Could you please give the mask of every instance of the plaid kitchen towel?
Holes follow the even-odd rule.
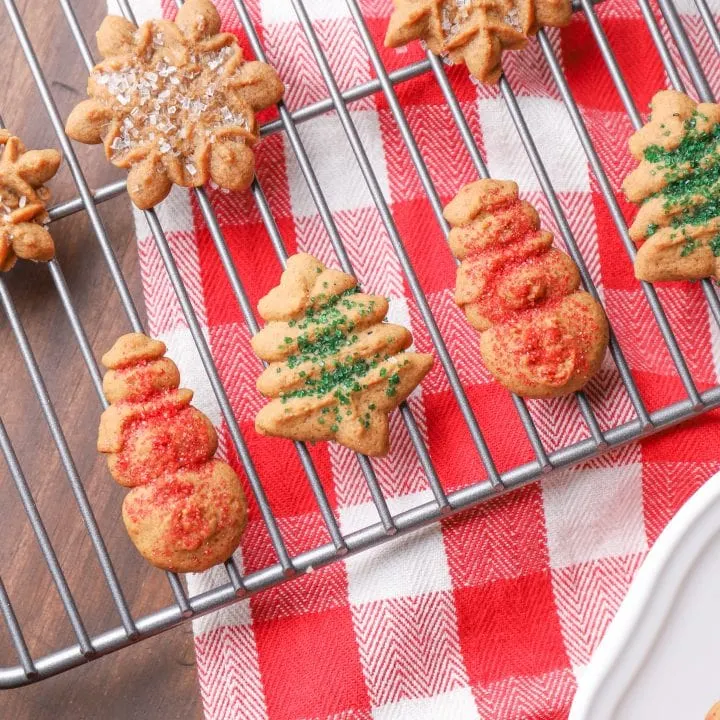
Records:
[[[512,720],[566,717],[577,682],[652,542],[687,497],[720,467],[719,418],[713,415],[552,476],[479,508],[268,591],[195,622],[197,664],[207,720],[261,719]],[[505,69],[649,409],[684,398],[681,385],[536,41],[523,52],[506,54]],[[193,194],[177,187],[158,211],[288,548],[294,554],[330,541],[291,442],[256,436],[252,418],[262,402],[253,385],[261,366],[249,350],[249,334]],[[479,361],[476,336],[452,301],[455,266],[385,98],[377,93],[351,103],[350,112],[500,471],[531,460],[531,448],[508,393],[493,382]],[[300,133],[361,284],[391,298],[391,319],[412,328],[418,350],[433,352],[429,336],[336,115],[329,112],[299,125]],[[631,126],[584,18],[577,16],[567,29],[549,34],[615,190],[633,164],[625,148]],[[289,253],[304,250],[336,265],[328,237],[286,136],[273,132],[259,145],[257,174]],[[494,177],[517,179],[525,197],[538,205],[547,228],[556,227],[498,89],[477,86],[461,66],[448,72],[477,143]],[[240,471],[219,412],[146,222],[137,213],[137,235],[150,331],[166,340],[200,406],[221,429],[223,451]],[[431,73],[397,85],[398,95],[443,202],[476,174]],[[439,362],[409,402],[445,489],[454,490],[485,476]],[[270,60],[286,81],[288,107],[295,110],[329,95],[289,0],[250,0],[248,6]],[[210,188],[209,195],[252,304],[278,282],[281,269],[251,193],[233,194]],[[652,95],[668,81],[634,0],[607,0],[597,9],[637,104],[644,112]],[[720,337],[697,283],[657,288],[699,389],[719,382]],[[374,71],[343,0],[306,0],[314,25],[342,90],[370,81]],[[379,520],[353,454],[336,445],[323,443],[309,449],[344,533]],[[393,513],[431,499],[426,479],[397,413],[392,421],[393,451],[374,466]],[[529,402],[530,411],[549,451],[589,436],[573,398]],[[587,391],[603,429],[633,418],[632,407],[610,357]],[[389,71],[424,58],[418,42],[397,51],[381,48],[391,0],[362,0],[364,16]],[[256,507],[251,503],[249,528],[236,559],[247,574],[274,562],[272,548]],[[689,0],[683,0],[682,9],[714,89],[720,92],[720,62]],[[138,19],[175,14],[173,0],[135,0]],[[227,581],[223,567],[187,579],[193,594]],[[219,0],[224,25],[248,47],[232,0]]]

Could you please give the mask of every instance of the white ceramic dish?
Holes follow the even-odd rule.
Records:
[[[582,678],[570,715],[571,720],[702,720],[714,702],[720,700],[720,472],[702,486],[681,509],[661,534],[637,574],[626,597]]]

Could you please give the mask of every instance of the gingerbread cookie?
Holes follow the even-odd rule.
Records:
[[[553,235],[540,229],[539,215],[533,206],[519,199],[517,183],[485,179],[466,185],[445,208],[444,215],[452,227],[449,237],[451,251],[461,261],[457,273],[455,300],[463,309],[470,324],[480,332],[480,354],[493,376],[510,391],[527,398],[543,398],[563,395],[581,389],[599,369],[608,341],[608,326],[602,307],[586,292],[579,290],[580,280],[577,268],[569,256],[552,247]]]
[[[107,454],[108,467],[114,479],[121,485],[131,488],[123,503],[123,518],[127,531],[140,553],[155,567],[176,572],[199,572],[229,558],[239,544],[246,524],[247,504],[238,477],[229,465],[214,458],[217,447],[217,435],[208,418],[190,404],[193,392],[179,387],[180,378],[177,366],[165,355],[166,345],[139,333],[121,336],[101,360],[108,370],[103,379],[104,394],[110,404],[101,417],[97,446],[99,451]]]
[[[54,243],[45,225],[49,222],[46,206],[51,194],[44,184],[56,174],[62,158],[56,150],[26,150],[21,140],[0,128],[0,146],[2,153],[0,157],[0,271],[6,271],[12,268],[18,258],[36,261],[50,261],[54,256]]]
[[[210,178],[221,187],[236,190],[246,189],[254,179],[254,146],[259,138],[255,113],[281,100],[285,88],[274,69],[262,62],[246,62],[235,35],[220,32],[220,16],[210,0],[188,0],[178,11],[175,22],[164,20],[147,21],[139,28],[121,17],[108,16],[97,33],[98,50],[105,59],[94,68],[88,81],[88,99],[76,106],[67,120],[66,133],[75,140],[91,144],[103,142],[108,159],[117,167],[129,168],[127,187],[132,200],[141,210],[152,207],[167,197],[173,183],[187,187],[204,185]]]
[[[269,364],[257,381],[257,390],[272,400],[257,414],[255,426],[259,434],[285,437],[303,441],[334,440],[360,453],[375,456],[385,455],[389,449],[388,414],[403,402],[428,372],[433,362],[432,355],[404,352],[412,343],[411,333],[403,327],[383,322],[389,308],[385,298],[360,292],[354,277],[337,270],[329,269],[309,254],[298,254],[289,258],[279,284],[258,302],[259,313],[267,324],[251,341],[255,353]]]
[[[628,200],[641,206],[629,230],[630,237],[640,246],[635,261],[635,274],[638,279],[647,281],[692,280],[713,277],[720,280],[720,105],[711,103],[698,104],[686,95],[676,91],[667,90],[656,93],[651,102],[652,115],[646,125],[631,136],[629,143],[631,153],[641,164],[624,179],[623,188]]]
[[[562,27],[569,23],[572,11],[570,0],[450,0],[394,0],[395,9],[390,19],[385,39],[386,47],[398,47],[417,39],[423,40],[435,55],[446,55],[453,64],[464,63],[472,75],[483,83],[496,83],[502,74],[501,59],[503,50],[516,50],[524,47],[528,37],[544,26]]]

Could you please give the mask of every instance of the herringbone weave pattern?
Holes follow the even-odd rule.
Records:
[[[700,421],[554,476],[461,516],[261,594],[195,623],[198,670],[207,719],[533,720],[566,717],[577,682],[652,542],[686,498],[720,466],[719,418],[711,414]],[[506,54],[505,67],[642,393],[650,409],[681,399],[684,393],[535,40],[523,52]],[[252,420],[261,402],[253,383],[261,368],[249,349],[249,334],[193,195],[177,187],[158,211],[290,552],[296,553],[329,541],[292,443],[256,436]],[[530,460],[532,451],[511,400],[479,364],[475,335],[452,302],[454,264],[384,97],[375,94],[349,106],[400,232],[500,471]],[[418,351],[433,351],[429,336],[335,113],[302,123],[299,130],[361,284],[391,298],[390,319],[412,328]],[[615,189],[631,166],[625,143],[632,129],[583,17],[575,17],[569,28],[550,36]],[[289,252],[304,250],[336,265],[328,238],[292,151],[283,134],[273,134],[258,147],[258,176]],[[546,226],[556,228],[498,90],[473,85],[463,67],[448,71],[477,143],[495,178],[516,178],[525,197],[539,206]],[[397,91],[443,203],[475,173],[432,74],[398,85]],[[457,489],[485,475],[439,362],[410,403],[446,491]],[[183,373],[183,385],[197,389],[197,404],[223,431],[221,417],[144,219],[138,214],[138,237],[150,331],[166,340]],[[253,0],[248,4],[270,58],[287,83],[287,103],[292,110],[328,95],[289,0]],[[280,267],[251,194],[228,194],[210,188],[209,194],[252,304],[279,280]],[[607,0],[598,11],[639,107],[644,110],[652,94],[667,83],[658,57],[634,0]],[[660,288],[660,296],[700,389],[717,382],[720,368],[720,333],[713,327],[699,286],[690,284]],[[336,445],[320,444],[310,451],[344,533],[378,520],[354,455]],[[371,65],[342,0],[306,0],[317,32],[342,89],[371,80]],[[374,467],[394,513],[430,498],[426,479],[397,414],[392,421],[393,452]],[[585,438],[589,435],[573,398],[528,404],[548,450]],[[632,418],[632,408],[610,358],[587,392],[604,428]],[[251,507],[250,527],[236,559],[247,573],[276,562],[256,507]],[[700,48],[713,87],[720,92],[720,64],[697,16],[688,25]],[[363,0],[363,11],[377,44],[381,47],[391,0]],[[424,57],[419,43],[398,51],[380,50],[390,71]],[[176,13],[173,0],[135,0],[139,19]],[[193,593],[227,581],[222,568],[188,579]],[[218,1],[226,29],[243,36],[232,0]],[[239,469],[226,433],[220,447]]]

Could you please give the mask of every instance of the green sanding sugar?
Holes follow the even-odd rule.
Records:
[[[700,245],[697,241],[693,239],[688,239],[682,248],[680,254],[681,257],[685,257],[692,253]]]
[[[711,239],[709,243],[709,248],[710,246],[712,252],[715,257],[720,257],[720,235],[717,235]]]
[[[332,392],[340,404],[349,404],[349,393],[359,391],[363,388],[357,381],[373,369],[377,362],[361,359],[337,364],[333,370],[322,370],[319,376],[307,378],[303,387],[282,395],[283,400],[291,398],[315,396],[321,396]]]
[[[685,123],[686,135],[675,150],[666,150],[656,145],[650,146],[644,151],[645,159],[666,172],[667,186],[649,198],[662,198],[664,211],[674,214],[669,223],[670,227],[681,230],[688,226],[704,225],[720,216],[720,154],[718,150],[720,139],[720,125],[714,126],[710,132],[700,133],[696,131],[697,117],[704,117],[696,113]],[[680,257],[685,257],[703,244],[694,240],[687,240],[681,250]],[[646,228],[646,237],[651,237],[658,229],[658,224],[652,223]],[[715,246],[711,241],[710,245],[716,255]]]

